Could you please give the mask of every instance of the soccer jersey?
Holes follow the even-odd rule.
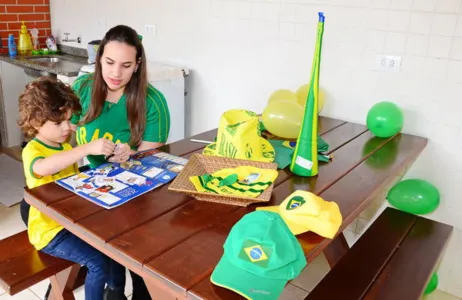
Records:
[[[29,142],[23,150],[22,155],[24,170],[27,186],[31,188],[37,187],[59,179],[73,175],[78,172],[78,168],[77,164],[73,164],[58,172],[52,175],[40,176],[33,172],[33,164],[37,161],[58,153],[72,149],[72,146],[66,143],[61,145],[58,147],[53,147],[46,144],[35,138]],[[61,231],[63,227],[47,216],[32,206],[31,206],[29,211],[28,228],[28,234],[30,242],[38,250],[44,248],[55,237],[57,233]]]
[[[106,100],[101,113],[95,120],[77,127],[76,139],[79,146],[100,138],[106,138],[116,143],[129,143],[131,137],[130,128],[127,112],[127,98],[124,93],[117,103],[112,103]],[[149,83],[146,99],[146,125],[142,140],[149,142],[153,142],[166,143],[170,128],[170,115],[166,100],[163,95]],[[87,74],[78,78],[73,85],[73,89],[80,99],[82,110],[81,115],[73,115],[71,121],[73,124],[77,124],[88,112],[91,102],[93,79],[93,74]],[[92,167],[95,167],[105,163],[104,156],[97,156],[91,155],[87,157]]]

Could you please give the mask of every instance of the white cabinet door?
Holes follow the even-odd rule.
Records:
[[[10,147],[20,145],[23,140],[23,136],[17,122],[19,117],[18,102],[19,96],[24,90],[26,83],[25,73],[23,69],[14,65],[5,62],[1,62],[1,70],[2,68],[1,76],[3,99],[3,105],[6,129],[7,143],[4,147]]]

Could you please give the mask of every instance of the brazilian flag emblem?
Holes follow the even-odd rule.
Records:
[[[306,202],[303,197],[299,196],[293,196],[288,202],[286,208],[286,210],[293,210],[301,206]]]
[[[244,242],[239,257],[244,260],[252,263],[263,268],[267,268],[272,251],[271,248],[259,244],[253,241],[248,240]]]

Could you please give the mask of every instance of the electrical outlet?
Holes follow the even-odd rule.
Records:
[[[145,31],[145,35],[148,36],[155,37],[156,35],[156,25],[148,24],[147,23],[144,27]]]
[[[391,72],[400,72],[401,62],[401,56],[376,55],[376,59],[375,68],[377,70]]]

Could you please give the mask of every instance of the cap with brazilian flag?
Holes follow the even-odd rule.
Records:
[[[337,232],[342,223],[342,216],[339,207],[336,202],[327,201],[316,195],[307,191],[297,190],[290,195],[278,206],[257,207],[257,211],[270,211],[279,213],[295,236],[296,235],[309,231],[315,232],[315,233],[326,238],[333,238]]]
[[[255,211],[246,215],[233,226],[224,245],[224,254],[211,275],[211,280],[213,284],[233,291],[248,299],[258,300],[278,299],[288,281],[297,277],[306,265],[306,260],[301,246],[284,221],[277,213],[265,211]]]

